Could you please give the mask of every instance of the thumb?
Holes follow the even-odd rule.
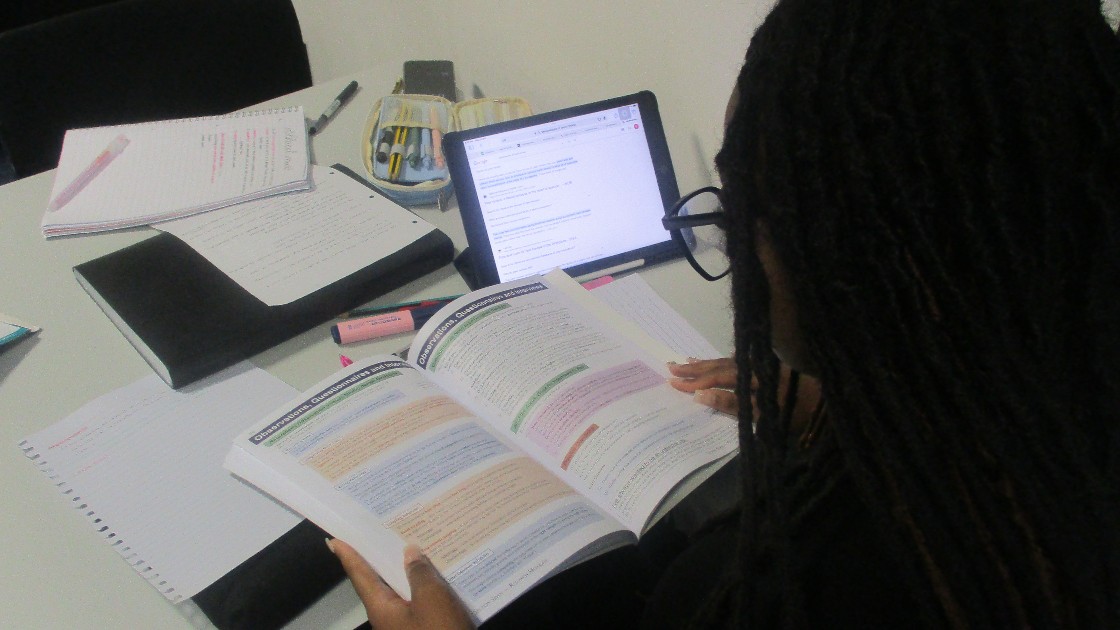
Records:
[[[739,407],[739,403],[738,398],[735,392],[716,388],[699,390],[694,393],[694,399],[699,403],[717,410],[733,415],[737,415]]]
[[[419,627],[428,628],[445,628],[466,629],[475,627],[469,613],[464,605],[428,558],[422,553],[419,547],[409,544],[404,551],[404,564],[412,595],[411,612]]]
[[[444,591],[449,588],[435,567],[418,546],[411,544],[404,549],[404,561],[406,574],[414,601],[427,595],[431,595],[434,590]]]

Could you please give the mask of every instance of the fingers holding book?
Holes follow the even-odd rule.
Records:
[[[413,599],[409,601],[405,600],[386,584],[362,556],[345,542],[335,539],[327,539],[327,546],[338,557],[364,606],[373,628],[394,630],[398,629],[427,628],[470,629],[475,627],[466,608],[458,598],[436,568],[417,546],[411,544],[405,548],[404,563]]]

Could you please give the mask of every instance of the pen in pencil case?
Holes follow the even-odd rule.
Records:
[[[416,169],[420,167],[420,148],[421,134],[419,129],[413,129],[406,144],[405,155],[405,160],[411,168]]]
[[[434,313],[438,311],[441,305],[437,305],[407,310],[398,311],[367,317],[343,321],[336,325],[331,325],[331,336],[337,344],[344,344],[387,336],[415,330],[423,326]]]
[[[406,157],[405,150],[409,143],[410,127],[403,127],[401,133],[400,141],[401,151],[396,157],[396,164],[395,170],[390,169],[390,178],[395,181],[400,179]]]
[[[389,153],[388,172],[388,179],[392,180],[396,178],[399,162],[403,153],[403,142],[402,135],[405,128],[398,126],[394,128],[393,142]]]
[[[377,141],[376,147],[375,158],[377,162],[383,164],[388,163],[393,139],[393,132],[391,127],[382,128],[380,137]]]

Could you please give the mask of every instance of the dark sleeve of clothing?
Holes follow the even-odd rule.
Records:
[[[782,560],[788,563],[795,586],[802,591],[803,616],[809,628],[909,628],[921,626],[918,610],[902,573],[883,543],[883,539],[846,474],[833,465],[827,474],[838,476],[830,491],[807,504],[808,496],[821,493],[792,491],[791,499],[804,502],[793,510],[804,509],[792,526],[789,557]],[[645,628],[684,628],[739,559],[737,542],[739,522],[731,522],[696,539],[667,569],[644,614]],[[772,565],[763,564],[764,569],[746,577],[759,595],[754,610],[746,615],[765,628],[787,627],[788,617],[783,598],[785,588]],[[800,466],[797,474],[808,474]],[[791,485],[804,480],[793,478]]]
[[[884,539],[848,478],[844,476],[834,490],[797,525],[792,542],[794,574],[803,587],[805,611],[811,627],[846,628],[913,628],[922,626],[920,612],[909,590],[909,583],[885,545]]]

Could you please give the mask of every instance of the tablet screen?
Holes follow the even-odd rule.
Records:
[[[667,206],[677,200],[677,188],[653,94],[642,93],[448,135],[448,158],[468,238],[483,285],[504,282],[562,267],[574,276],[627,263],[649,263],[677,253],[660,220]]]

